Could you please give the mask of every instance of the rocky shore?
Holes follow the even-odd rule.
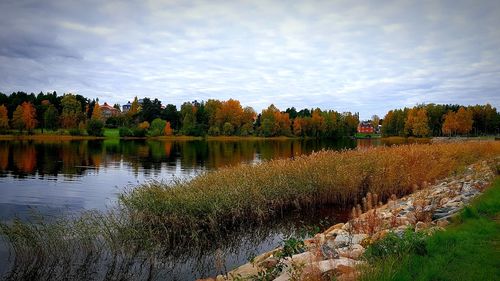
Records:
[[[323,279],[330,280],[333,276],[339,280],[356,280],[358,266],[364,263],[362,257],[365,250],[370,244],[382,238],[390,232],[400,235],[409,228],[415,231],[423,231],[429,234],[442,230],[450,223],[450,219],[475,197],[482,193],[493,180],[498,171],[500,163],[500,157],[494,160],[478,162],[465,168],[462,172],[434,183],[424,183],[419,186],[415,185],[413,193],[399,199],[393,194],[386,204],[382,204],[377,195],[368,193],[361,203],[352,208],[352,219],[345,223],[337,224],[311,238],[304,240],[304,252],[283,258],[280,254],[283,248],[278,248],[258,256],[251,261],[223,275],[207,280],[260,280],[266,273],[273,272],[277,277],[273,280],[303,280],[307,276],[318,276],[316,280]]]

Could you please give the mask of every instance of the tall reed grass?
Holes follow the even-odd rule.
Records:
[[[119,196],[122,207],[130,216],[132,224],[156,236],[160,236],[168,240],[175,240],[181,237],[197,238],[199,234],[222,230],[243,223],[260,223],[291,209],[309,208],[329,204],[347,206],[357,201],[368,192],[377,193],[383,201],[392,194],[402,195],[410,193],[417,187],[449,175],[476,161],[500,155],[500,142],[466,142],[446,144],[420,144],[342,151],[320,151],[307,156],[300,156],[293,159],[274,160],[254,165],[240,165],[202,174],[192,180],[172,183],[151,182],[129,190]]]

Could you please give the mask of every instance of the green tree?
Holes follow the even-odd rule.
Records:
[[[63,128],[76,128],[81,120],[80,115],[83,113],[81,109],[82,104],[76,97],[75,95],[71,94],[67,94],[63,96],[61,102],[62,108],[61,121]]]
[[[58,120],[58,112],[54,105],[49,105],[47,109],[45,110],[43,118],[44,122],[44,127],[47,129],[53,130],[57,128]]]
[[[18,105],[15,110],[13,114],[12,120],[12,124],[13,128],[14,128],[21,131],[23,130],[25,126],[23,118],[23,107],[20,105]]]

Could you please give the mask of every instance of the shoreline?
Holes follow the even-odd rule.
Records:
[[[352,211],[354,218],[344,223],[338,223],[311,238],[304,240],[305,251],[293,255],[282,260],[279,258],[282,247],[260,254],[250,262],[237,267],[226,274],[204,280],[241,280],[238,278],[251,278],[265,272],[271,272],[275,266],[280,265],[285,267],[274,280],[281,281],[306,274],[318,273],[323,274],[333,274],[339,280],[352,280],[359,276],[359,268],[367,265],[362,258],[366,248],[391,232],[400,235],[409,230],[426,233],[430,235],[437,231],[442,231],[461,210],[475,198],[483,193],[493,182],[495,178],[495,165],[499,165],[500,157],[487,161],[483,160],[468,166],[463,173],[440,180],[431,185],[424,183],[421,187],[415,186],[415,192],[401,198],[391,198],[384,206],[379,202],[375,194],[369,194],[362,200],[363,208],[359,203]]]

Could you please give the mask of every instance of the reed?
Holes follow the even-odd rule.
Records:
[[[152,182],[130,189],[119,196],[121,206],[127,213],[132,224],[154,235],[173,240],[183,237],[197,238],[202,233],[224,230],[246,222],[260,223],[282,214],[290,209],[311,208],[329,204],[348,206],[359,202],[362,197],[369,192],[377,194],[378,200],[385,201],[392,193],[400,196],[410,193],[428,183],[447,176],[476,161],[500,155],[500,142],[464,142],[462,143],[430,144],[420,144],[341,151],[320,151],[307,156],[300,156],[293,159],[273,160],[254,165],[240,165],[202,174],[189,181],[166,182]]]

